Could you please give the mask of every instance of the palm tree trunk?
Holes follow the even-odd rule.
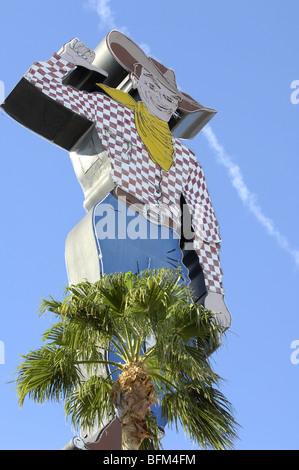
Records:
[[[113,402],[119,413],[122,426],[122,450],[138,450],[143,440],[149,437],[147,430],[146,421],[145,417],[151,406],[157,402],[156,397],[155,389],[151,381],[151,377],[147,375],[146,370],[135,361],[124,366],[123,370],[111,390],[111,397]]]

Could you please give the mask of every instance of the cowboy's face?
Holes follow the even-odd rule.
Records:
[[[149,72],[146,69],[142,68],[141,74],[139,80],[135,75],[133,84],[137,87],[141,99],[151,114],[164,121],[168,122],[173,114],[177,109],[180,98],[178,95],[173,93],[160,82]]]

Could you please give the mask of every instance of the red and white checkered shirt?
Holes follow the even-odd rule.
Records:
[[[180,198],[183,194],[192,218],[192,225],[195,232],[193,243],[193,247],[198,255],[200,264],[203,270],[207,290],[223,294],[222,281],[222,272],[219,258],[220,238],[218,225],[207,188],[203,171],[197,160],[196,156],[177,139],[173,139],[174,151],[174,163],[168,172],[152,161],[146,149],[137,132],[134,119],[134,112],[101,92],[88,93],[62,83],[63,78],[74,69],[75,65],[64,60],[55,53],[48,62],[35,62],[24,77],[43,93],[57,102],[76,113],[87,118],[94,123],[103,146],[109,156],[111,164],[111,178],[115,184],[141,201],[146,204],[159,206],[166,216],[170,216],[175,221],[179,219]]]

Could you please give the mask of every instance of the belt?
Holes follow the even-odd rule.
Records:
[[[175,221],[169,216],[172,215],[169,209],[165,212],[162,210],[163,206],[156,204],[148,204],[141,201],[133,195],[125,191],[117,186],[112,191],[113,196],[132,210],[140,214],[150,221],[158,225],[162,225],[172,229],[178,231],[180,226],[180,217],[178,217],[178,221]],[[166,204],[164,207],[167,208]]]

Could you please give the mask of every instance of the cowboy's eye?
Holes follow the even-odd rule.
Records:
[[[147,86],[152,90],[156,90],[156,88],[154,84],[150,82],[147,82]]]
[[[172,104],[177,102],[176,98],[175,97],[167,96],[169,95],[164,95],[164,97],[168,102]]]

